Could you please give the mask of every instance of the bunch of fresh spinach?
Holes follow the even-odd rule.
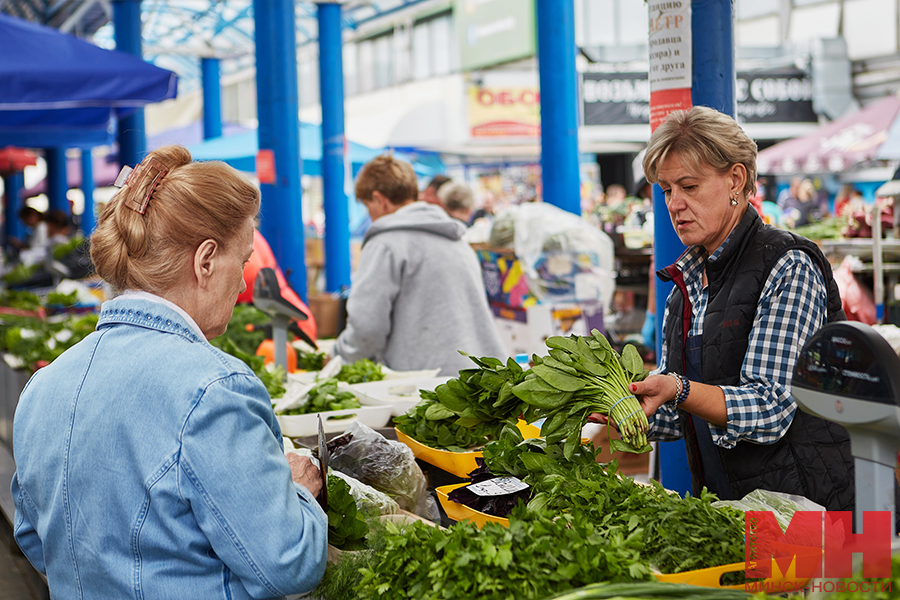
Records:
[[[379,381],[384,379],[384,374],[381,366],[368,359],[362,359],[351,364],[343,365],[335,376],[337,380],[352,384],[375,381]]]
[[[498,438],[504,429],[516,430],[516,425],[525,405],[513,393],[513,387],[525,380],[525,373],[520,365],[510,358],[505,363],[497,358],[487,357],[479,358],[460,352],[475,362],[476,368],[460,370],[458,377],[436,387],[434,393],[421,391],[422,401],[405,415],[395,419],[399,429],[423,444],[455,451],[462,451],[474,445],[482,445],[488,440]]]
[[[318,382],[318,384],[308,392],[307,401],[302,405],[282,411],[278,414],[289,415],[298,415],[329,411],[360,408],[360,404],[357,398],[352,392],[338,390],[338,379],[328,378]]]
[[[524,382],[514,387],[513,392],[529,406],[523,417],[529,422],[545,419],[540,432],[550,443],[565,439],[564,454],[570,458],[580,443],[581,431],[591,413],[608,414],[620,430],[623,440],[611,440],[611,451],[646,452],[650,450],[646,437],[648,422],[639,402],[629,389],[631,383],[645,378],[649,372],[643,369],[643,361],[634,346],[626,345],[621,356],[613,349],[604,335],[595,329],[590,336],[551,337],[546,340],[550,356],[533,357],[534,366]]]
[[[368,526],[363,516],[359,511],[355,500],[351,494],[349,484],[339,477],[329,474],[327,481],[327,487],[328,503],[327,508],[328,524],[328,543],[337,548],[349,551],[362,549],[366,547],[366,540],[369,530]]]

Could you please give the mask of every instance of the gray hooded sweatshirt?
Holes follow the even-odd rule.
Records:
[[[461,239],[466,229],[463,223],[448,216],[440,206],[416,201],[376,220],[367,231],[347,305],[348,323],[336,342],[334,353],[350,363],[367,357],[396,370],[415,370],[441,367],[441,375],[456,376],[461,368],[475,367],[471,360],[459,354],[458,349],[479,357],[490,356],[505,360],[508,354],[499,336],[487,300],[480,265],[472,248]]]

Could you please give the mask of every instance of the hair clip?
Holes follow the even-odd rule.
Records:
[[[131,167],[126,165],[121,168],[120,172],[114,182],[113,185],[118,188],[122,188],[127,182],[129,175],[135,170]]]
[[[166,166],[156,159],[147,157],[127,175],[123,186],[129,188],[128,196],[124,203],[129,208],[143,215],[153,193],[161,180],[168,172]],[[141,200],[137,201],[134,196],[141,194]],[[121,178],[126,168],[125,166],[119,176]]]

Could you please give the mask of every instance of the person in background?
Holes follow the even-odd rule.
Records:
[[[440,187],[438,195],[441,205],[451,217],[455,218],[468,225],[474,209],[474,195],[471,189],[466,184],[450,182]]]
[[[630,388],[641,402],[650,423],[649,439],[662,440],[685,438],[695,496],[705,487],[724,500],[739,499],[752,490],[764,489],[803,496],[831,510],[854,510],[854,474],[848,434],[842,427],[800,411],[791,394],[791,376],[798,354],[810,335],[827,322],[843,319],[841,299],[828,262],[815,244],[799,236],[764,224],[748,199],[755,194],[757,146],[731,117],[707,107],[696,106],[686,111],[674,111],[652,134],[643,163],[648,179],[661,185],[673,227],[687,249],[675,263],[657,272],[661,280],[675,282],[668,297],[662,323],[662,348],[658,371]]]
[[[47,210],[44,216],[44,220],[47,224],[48,238],[48,243],[51,248],[61,244],[65,243],[70,239],[72,230],[70,220],[64,211],[57,209]]]
[[[38,249],[46,247],[49,235],[48,232],[47,224],[44,220],[44,214],[31,206],[26,205],[19,209],[18,213],[18,217],[23,224],[30,230],[29,236],[20,247]]]
[[[466,230],[464,223],[450,217],[441,207],[417,200],[416,176],[409,163],[384,154],[363,166],[356,183],[356,196],[366,207],[373,221],[364,238],[358,266],[347,303],[347,325],[336,341],[333,353],[350,363],[365,358],[380,362],[395,370],[441,369],[441,375],[457,376],[459,370],[473,365],[459,350],[473,355],[503,358],[508,355],[498,334],[488,302],[479,262],[473,249],[461,239]]]
[[[430,204],[440,205],[441,203],[437,193],[441,187],[451,181],[451,179],[443,175],[437,175],[432,178],[425,188],[419,195],[419,199]]]
[[[803,179],[797,189],[797,199],[788,199],[783,212],[783,221],[789,227],[798,227],[821,221],[828,214],[827,201],[820,201],[814,183],[809,179]]]
[[[245,289],[242,271],[250,256],[260,197],[256,186],[222,162],[193,162],[186,148],[166,145],[148,154],[102,211],[91,241],[91,257],[98,274],[122,295],[103,303],[96,331],[35,373],[22,393],[15,416],[13,434],[16,470],[11,489],[16,508],[14,538],[33,566],[46,576],[52,598],[269,598],[309,592],[318,584],[325,570],[328,521],[315,499],[323,484],[319,472],[309,459],[283,453],[282,437],[266,388],[244,362],[217,349],[208,341],[225,332],[238,295]]]
[[[800,176],[795,176],[790,181],[789,186],[781,191],[777,196],[776,203],[779,209],[783,212],[788,208],[796,204],[798,196],[798,192],[800,185],[803,180]]]
[[[473,223],[479,219],[484,219],[491,218],[494,216],[496,197],[494,193],[490,191],[485,191],[483,196],[484,200],[481,208],[476,209],[470,218],[470,223]]]
[[[851,202],[851,197],[856,188],[851,184],[843,184],[834,199],[834,215],[840,218],[841,217],[849,216],[847,210]]]

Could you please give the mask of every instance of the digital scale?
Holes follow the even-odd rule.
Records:
[[[792,394],[801,410],[843,426],[849,433],[855,468],[856,507],[854,517],[857,531],[862,531],[862,515],[864,511],[889,511],[891,516],[891,532],[895,531],[895,474],[900,448],[900,358],[888,342],[874,329],[861,323],[845,321],[827,324],[814,334],[802,349],[795,368],[792,383]]]

